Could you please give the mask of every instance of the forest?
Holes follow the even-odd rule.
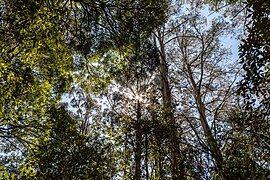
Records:
[[[268,180],[270,176],[270,0],[0,0],[0,180],[11,180],[130,180]]]

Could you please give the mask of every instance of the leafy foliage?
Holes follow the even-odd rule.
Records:
[[[52,128],[49,136],[45,139],[42,137],[39,141],[36,149],[31,153],[27,163],[34,168],[36,172],[34,177],[38,179],[104,179],[108,179],[106,169],[106,160],[104,156],[104,152],[101,148],[104,146],[94,139],[94,138],[80,133],[77,128],[77,123],[75,119],[64,109],[64,106],[59,108],[52,108],[50,112],[50,116],[52,123]],[[30,178],[28,174],[26,178]]]
[[[50,129],[51,124],[47,122],[48,108],[59,101],[63,93],[66,92],[72,80],[72,74],[74,69],[79,70],[85,65],[81,61],[74,58],[74,54],[80,54],[84,56],[95,53],[99,51],[101,54],[111,48],[120,47],[133,41],[123,41],[128,37],[123,38],[119,36],[121,27],[128,27],[136,11],[149,16],[142,26],[136,24],[146,35],[155,25],[159,25],[164,19],[156,23],[153,20],[151,26],[146,26],[152,17],[157,18],[153,9],[162,4],[164,8],[159,9],[158,13],[164,14],[166,7],[166,1],[161,1],[154,3],[151,1],[137,2],[137,4],[131,2],[113,1],[109,2],[97,1],[44,1],[20,0],[12,1],[0,0],[0,7],[1,12],[0,29],[1,36],[0,41],[1,52],[0,59],[0,94],[1,98],[0,105],[1,136],[4,138],[14,138],[25,144],[33,143],[36,136],[46,136],[48,133],[46,129]],[[149,7],[154,14],[148,13],[144,6]]]
[[[270,174],[269,163],[267,160],[269,157],[270,134],[269,133],[268,128],[270,124],[269,117],[265,116],[263,112],[259,109],[255,110],[251,113],[243,112],[243,110],[236,109],[231,112],[228,120],[232,127],[230,134],[227,140],[229,145],[226,151],[226,164],[231,177],[235,179],[240,179],[248,177],[252,179],[266,179]]]
[[[269,66],[270,62],[270,41],[269,37],[270,32],[268,27],[270,24],[269,14],[270,12],[270,5],[269,1],[254,0],[256,1],[247,1],[248,15],[249,20],[246,26],[248,34],[246,38],[242,40],[242,43],[239,49],[240,64],[241,63],[245,71],[244,78],[241,82],[240,87],[240,93],[246,97],[246,102],[251,105],[255,105],[256,99],[258,99],[260,104],[261,105],[265,106],[266,110],[270,108],[268,100],[270,96],[269,86],[270,84],[270,70]]]

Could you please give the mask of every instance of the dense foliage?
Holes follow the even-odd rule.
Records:
[[[270,96],[269,86],[270,84],[269,63],[270,65],[270,30],[267,28],[270,24],[269,18],[270,10],[270,2],[257,0],[255,1],[248,1],[246,5],[248,13],[247,18],[249,18],[246,26],[248,34],[246,38],[242,40],[242,43],[239,50],[240,51],[239,56],[243,65],[245,72],[244,78],[241,83],[241,87],[242,93],[246,98],[248,103],[253,105],[258,97],[260,105],[264,105],[266,109],[267,113],[269,113],[269,104],[268,100]]]

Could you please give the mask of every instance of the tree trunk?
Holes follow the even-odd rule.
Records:
[[[141,168],[142,150],[142,139],[143,139],[142,135],[141,118],[141,106],[139,100],[137,100],[136,109],[136,114],[135,131],[135,136],[136,140],[135,147],[135,174],[134,179],[136,180],[140,180],[141,178],[142,171]]]
[[[163,38],[159,29],[156,37],[158,41],[160,48],[159,50],[160,54],[161,65],[160,66],[160,83],[164,109],[163,116],[165,121],[168,125],[169,129],[169,146],[171,161],[171,167],[172,179],[175,180],[184,179],[184,164],[179,145],[178,133],[177,128],[177,124],[175,120],[173,111],[174,111],[173,103],[171,97],[171,93],[168,78],[168,67],[163,39]]]
[[[146,176],[146,180],[150,179],[149,178],[148,162],[148,129],[146,129],[145,138],[145,166]]]
[[[224,167],[223,157],[221,152],[218,146],[217,142],[214,137],[208,124],[206,116],[206,111],[205,104],[203,103],[199,89],[196,84],[194,79],[193,76],[190,65],[188,64],[186,59],[183,60],[183,61],[192,87],[197,106],[200,116],[200,121],[210,150],[215,161],[217,170],[223,180],[227,180],[228,179],[226,173],[224,172],[223,165]]]

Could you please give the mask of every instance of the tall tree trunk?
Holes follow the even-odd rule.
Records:
[[[145,166],[146,176],[146,180],[150,179],[149,178],[148,162],[148,127],[145,131]]]
[[[163,168],[163,157],[164,157],[161,149],[161,145],[159,148],[158,146],[158,169],[159,175],[158,173],[159,177],[159,180],[163,180],[164,178],[164,173],[165,175]]]
[[[173,103],[171,98],[171,94],[169,82],[168,77],[168,65],[167,63],[163,37],[160,30],[157,33],[157,37],[154,38],[157,39],[160,47],[159,48],[161,64],[160,67],[160,82],[161,90],[163,101],[164,111],[163,115],[164,119],[168,125],[169,129],[169,146],[171,161],[171,167],[172,179],[175,180],[180,180],[185,178],[184,173],[184,164],[179,145],[178,133],[177,128],[177,124],[175,120],[173,111],[174,111]]]
[[[136,114],[135,131],[135,136],[136,140],[135,147],[135,174],[134,179],[136,180],[140,180],[141,178],[142,171],[141,168],[142,150],[142,141],[143,137],[142,136],[141,113],[141,105],[139,101],[140,100],[137,100],[136,107]]]
[[[213,135],[207,121],[206,114],[206,110],[205,105],[203,102],[201,94],[199,88],[196,84],[194,79],[193,76],[190,65],[188,64],[186,59],[184,58],[183,62],[187,71],[188,77],[192,87],[195,99],[196,99],[196,103],[200,116],[200,121],[206,138],[208,146],[215,161],[217,170],[223,180],[227,180],[228,179],[226,173],[225,171],[224,173],[224,162],[222,154],[216,140]]]
[[[124,168],[123,172],[124,170],[123,175],[123,179],[127,179],[128,175],[128,169],[127,171],[126,161],[125,161],[127,158],[125,154],[124,156]],[[124,151],[125,153],[128,149],[127,145],[128,145],[127,141],[125,141],[124,144]],[[126,132],[125,135],[125,139],[128,139],[128,136]]]

